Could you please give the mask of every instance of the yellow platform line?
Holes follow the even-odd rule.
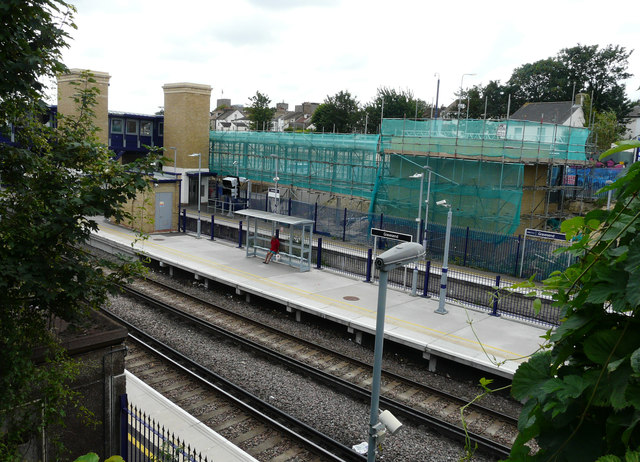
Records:
[[[149,246],[188,260],[200,263],[210,267],[219,269],[260,282],[264,284],[282,288],[306,297],[323,301],[335,306],[346,307],[364,312],[369,317],[374,318],[376,311],[354,304],[348,303],[329,297],[298,288],[264,277],[223,264],[218,263],[175,249],[162,245],[156,244],[148,240],[141,240],[142,247]],[[422,330],[430,333],[439,339],[452,341],[459,344],[463,343],[476,351],[489,350],[502,353],[518,359],[528,355],[513,352],[480,342],[476,339],[471,339],[448,333],[406,320],[386,315],[386,319],[398,326],[404,325],[409,326],[414,330]],[[130,239],[130,234],[112,229],[105,230],[101,227],[100,232],[112,233]],[[138,248],[134,250],[144,251],[144,248]]]

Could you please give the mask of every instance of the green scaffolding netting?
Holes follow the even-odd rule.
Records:
[[[586,160],[585,146],[590,132],[587,128],[571,127],[554,124],[536,123],[528,121],[508,120],[501,121],[465,119],[455,120],[434,119],[426,120],[384,119],[382,123],[382,151],[389,152],[473,157],[526,163],[531,162],[564,161],[583,164]]]
[[[422,208],[419,215],[424,218],[427,212],[426,200],[429,199],[427,219],[429,223],[446,223],[447,208],[435,204],[442,199],[452,206],[453,225],[497,233],[512,234],[519,225],[520,212],[523,190],[524,165],[454,159],[400,155],[391,153],[383,156],[383,172],[379,178],[375,200],[375,210],[402,217],[418,217],[418,203]],[[425,171],[424,180],[411,175]],[[429,181],[429,170],[424,170],[425,165],[431,169],[431,181]],[[424,192],[420,198],[421,187]]]
[[[418,202],[426,200],[428,181],[423,182],[423,198],[419,197],[420,180],[408,178],[413,174],[422,172],[425,165],[431,168],[432,176],[429,198],[430,203],[428,219],[430,223],[446,221],[446,209],[434,205],[443,198],[452,205],[455,225],[502,233],[512,233],[518,228],[523,191],[524,164],[558,161],[579,164],[586,161],[585,146],[589,131],[585,129],[521,121],[445,120],[415,121],[384,119],[381,135],[341,134],[309,134],[276,132],[210,131],[210,170],[221,175],[238,175],[257,181],[272,183],[277,175],[280,184],[361,198],[370,201],[370,212],[405,218],[417,217]]]
[[[379,137],[375,135],[310,134],[273,132],[233,132],[211,131],[210,136],[211,151],[210,156],[210,170],[225,174],[235,174],[237,168],[238,174],[254,181],[273,182],[273,177],[278,176],[280,184],[346,195],[369,198],[375,182],[377,164],[375,155]]]

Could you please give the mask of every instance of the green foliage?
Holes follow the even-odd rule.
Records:
[[[341,91],[333,96],[328,96],[323,103],[317,108],[312,117],[312,122],[315,126],[317,132],[353,133],[359,127],[360,115],[359,102],[347,91]]]
[[[367,133],[378,133],[382,112],[384,109],[384,118],[413,118],[417,115],[418,119],[428,116],[427,110],[427,106],[424,101],[415,99],[412,92],[408,90],[397,91],[386,87],[382,87],[377,89],[377,94],[373,101],[366,105],[364,109],[364,115],[368,118],[367,129]]]
[[[77,458],[74,462],[99,462],[99,456],[95,453],[89,453],[84,455]],[[112,456],[105,460],[105,462],[124,462],[124,459],[120,456]]]
[[[610,211],[596,210],[563,223],[562,230],[574,239],[568,251],[579,257],[579,261],[561,273],[556,273],[545,282],[547,289],[556,291],[555,302],[563,314],[563,323],[550,335],[551,349],[538,353],[519,367],[514,377],[512,391],[514,397],[525,402],[519,421],[519,434],[512,449],[510,460],[544,461],[637,460],[640,443],[640,373],[640,239],[638,232],[640,224],[640,163],[635,163],[626,174],[607,187],[619,191],[615,208]],[[527,443],[534,438],[540,448],[537,453],[531,455]],[[624,145],[640,146],[638,141]]]
[[[60,61],[62,48],[68,46],[69,35],[66,29],[76,27],[73,21],[74,7],[63,0],[36,1],[12,0],[3,0],[0,4],[0,14],[2,25],[0,29],[0,94],[4,100],[11,98],[26,99],[38,97],[43,89],[42,77],[53,77],[67,69]]]
[[[270,130],[271,126],[271,121],[276,111],[275,107],[270,109],[269,105],[272,101],[267,96],[257,91],[255,95],[249,98],[252,104],[248,109],[248,117],[251,123],[251,130]]]
[[[41,432],[42,428],[64,425],[68,411],[79,412],[84,421],[92,419],[85,410],[76,407],[77,395],[70,390],[69,383],[77,376],[77,365],[65,355],[53,330],[54,321],[82,322],[88,314],[105,303],[108,293],[117,290],[117,283],[140,272],[141,265],[128,262],[115,263],[99,260],[83,251],[81,246],[98,227],[97,216],[123,220],[129,216],[120,206],[148,187],[145,175],[151,173],[160,155],[157,151],[125,167],[113,159],[109,149],[97,141],[93,110],[97,93],[90,75],[85,75],[74,96],[80,113],[76,118],[59,117],[58,128],[42,125],[45,112],[37,97],[42,87],[35,84],[29,89],[24,88],[24,82],[14,76],[20,73],[15,67],[20,55],[14,60],[0,60],[0,75],[16,74],[0,83],[0,119],[9,121],[17,127],[15,144],[0,143],[0,304],[0,460],[13,460],[18,446]],[[62,1],[25,2],[22,10],[13,2],[0,4],[0,11],[15,13],[11,27],[26,29],[36,26],[43,39],[22,44],[25,79],[51,75],[65,67],[57,59],[64,35],[54,24],[67,23],[71,19],[44,12],[67,6]],[[111,268],[114,272],[107,274],[101,267]],[[38,50],[31,50],[36,45],[44,47]],[[30,49],[37,57],[29,55]]]

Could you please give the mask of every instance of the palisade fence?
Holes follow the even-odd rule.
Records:
[[[536,313],[533,304],[535,297],[529,295],[530,289],[508,289],[521,280],[510,280],[503,275],[490,276],[462,270],[449,266],[446,299],[489,312],[494,315],[504,315],[544,324],[558,324],[560,315],[558,309],[551,306],[552,299],[538,291],[537,297],[542,301],[542,309]],[[370,235],[367,241],[360,236],[348,241],[343,227],[344,238],[327,237],[323,232],[316,233],[310,262],[315,268],[333,271],[351,277],[360,278],[366,282],[375,282],[379,276],[374,264],[375,257],[373,239]],[[515,256],[523,243],[522,239],[463,229],[452,230],[450,249],[450,262],[462,263],[469,267],[472,262],[491,262],[502,258],[507,259],[507,267],[512,275],[517,270],[518,260]],[[434,261],[444,253],[444,227],[435,224],[428,227],[430,236],[427,242],[427,254],[424,260],[406,269],[396,269],[389,274],[389,284],[404,290],[413,290],[413,266],[417,268],[416,292],[424,297],[439,296],[442,266]],[[217,220],[215,215],[202,215],[201,235],[235,242],[240,248],[246,244],[246,238],[242,223],[230,225],[228,221]],[[562,261],[534,257],[543,253],[556,257],[552,251],[559,246],[549,246],[547,242],[528,240],[523,262],[531,266],[523,271],[523,275],[540,269],[532,265],[547,265],[544,275],[562,265]],[[197,218],[187,215],[184,209],[180,227],[182,231],[197,232]],[[294,201],[290,201],[297,209],[297,216],[304,216],[301,212],[306,207],[310,211],[320,210],[324,216],[336,213],[336,209],[323,210],[310,204],[296,205]],[[395,245],[396,241],[379,239],[375,250],[378,254]],[[398,231],[401,220],[385,217],[374,217],[384,223],[391,223],[390,230]],[[288,235],[284,230],[280,235],[281,245],[286,249],[289,239],[300,237]],[[410,233],[409,225],[405,219],[403,231]],[[265,236],[270,234],[271,226],[264,225]],[[321,223],[328,229],[330,221],[314,220]],[[290,210],[289,203],[285,201],[285,211]],[[360,234],[367,234],[369,224]],[[252,200],[251,207],[256,208],[256,202]],[[359,243],[368,241],[369,245]]]
[[[163,425],[148,416],[142,410],[131,404],[127,403],[126,395],[122,395],[121,400],[121,456],[128,462],[208,462],[207,457],[202,457],[196,450],[179,438],[165,429]]]
[[[449,264],[523,278],[534,276],[535,281],[545,280],[553,271],[562,271],[574,262],[568,253],[555,253],[558,249],[565,247],[565,243],[528,239],[525,247],[523,237],[493,233],[465,227],[452,226],[450,237]],[[395,217],[382,214],[372,214],[302,202],[289,199],[280,201],[280,213],[287,215],[314,220],[314,235],[372,248],[374,243],[370,228],[377,228],[416,236],[418,223],[414,220]],[[419,224],[421,237],[426,235],[426,259],[441,261],[444,251],[446,226],[438,223],[428,223],[426,233],[424,233],[425,222],[423,218]],[[252,193],[249,208],[268,211],[272,209],[272,199],[267,199],[266,194]],[[382,239],[378,243],[378,248],[383,251],[395,245],[393,241]]]

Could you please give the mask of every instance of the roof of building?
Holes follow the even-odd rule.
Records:
[[[539,122],[562,124],[570,118],[581,106],[575,105],[570,101],[564,102],[543,102],[527,103],[511,115],[509,119],[520,120],[525,120]]]

